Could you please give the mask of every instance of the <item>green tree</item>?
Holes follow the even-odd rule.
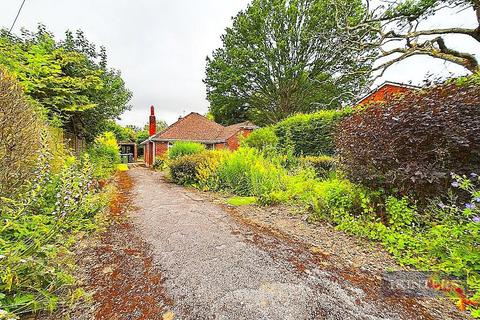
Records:
[[[115,136],[117,141],[120,142],[135,142],[137,138],[137,131],[133,128],[128,126],[124,126],[126,127],[120,125],[114,121],[107,121],[105,128],[104,126],[104,131],[113,133]]]
[[[360,55],[350,50],[343,41],[344,31],[337,27],[335,14],[330,0],[254,0],[245,11],[241,11],[233,20],[233,24],[222,37],[223,46],[213,52],[212,57],[207,58],[206,77],[204,81],[207,87],[207,96],[210,103],[210,112],[219,123],[230,124],[248,119],[260,124],[274,123],[297,112],[307,113],[322,109],[334,109],[351,100],[364,85],[370,70],[370,56],[367,51]],[[336,4],[342,8],[342,13],[353,23],[360,20],[366,9],[360,0],[335,0]]]
[[[122,113],[129,108],[128,103],[131,97],[131,92],[127,89],[119,71],[107,68],[107,59],[104,47],[97,50],[96,46],[88,41],[80,30],[74,35],[67,30],[64,41],[56,41],[53,35],[47,31],[41,24],[36,32],[30,32],[23,29],[21,36],[16,36],[4,30],[0,32],[0,63],[8,68],[18,79],[27,95],[40,104],[46,111],[48,118],[52,124],[59,124],[67,131],[85,137],[90,140],[103,131],[106,121],[115,119]]]

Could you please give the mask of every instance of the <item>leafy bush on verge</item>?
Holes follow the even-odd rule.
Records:
[[[290,117],[276,124],[274,129],[279,141],[278,143],[280,148],[287,147],[293,147],[294,155],[333,155],[334,151],[334,134],[336,126],[341,119],[348,115],[352,111],[349,109],[345,109],[340,111],[330,110],[325,110],[310,114],[301,114]]]
[[[280,189],[284,183],[287,173],[283,167],[268,160],[262,153],[255,149],[249,148],[241,148],[235,152],[230,153],[221,161],[216,169],[215,174],[217,186],[213,189],[228,190],[237,195],[244,196],[258,196],[266,194],[272,191]]]
[[[93,147],[89,151],[92,160],[95,164],[94,171],[94,177],[99,179],[106,178],[112,175],[115,171],[116,165],[120,163],[120,158],[119,147],[115,135],[111,132],[105,132],[98,136],[95,140]]]
[[[361,197],[363,213],[356,214],[352,211],[345,211],[342,216],[330,215],[329,219],[337,224],[339,229],[349,233],[380,241],[390,253],[394,255],[401,264],[411,265],[421,270],[438,272],[459,277],[464,280],[463,286],[467,288],[464,292],[461,283],[453,284],[452,295],[456,297],[460,309],[470,309],[473,315],[480,316],[477,308],[480,302],[480,246],[479,242],[480,226],[480,185],[477,175],[472,175],[471,179],[464,176],[454,176],[454,184],[462,193],[467,192],[470,196],[470,201],[460,206],[455,198],[446,197],[453,200],[447,202],[438,200],[433,201],[424,211],[420,211],[405,198],[399,199],[391,196],[386,199],[386,223],[382,223],[380,217],[376,216],[368,197]]]
[[[194,142],[190,142],[178,141],[179,142],[175,142],[168,152],[168,157],[171,159],[176,159],[183,156],[188,155],[200,153],[206,150],[204,145],[199,143]]]
[[[175,183],[184,184],[195,185],[203,189],[216,190],[227,190],[235,194],[242,196],[258,196],[263,195],[280,188],[284,184],[287,171],[281,165],[269,161],[262,153],[255,149],[251,148],[241,148],[235,152],[221,151],[207,151],[197,154],[184,156],[170,162],[169,165],[171,178]]]
[[[334,172],[336,167],[335,158],[329,156],[323,155],[318,156],[308,156],[300,158],[300,162],[302,165],[312,167],[317,175],[318,178],[324,179],[328,177],[330,173]]]
[[[314,197],[315,201],[313,210],[318,214],[329,216],[334,218],[338,215],[342,215],[346,213],[355,212],[359,205],[360,200],[356,186],[347,180],[337,179],[329,179],[331,180],[322,181],[314,186]]]
[[[97,164],[101,166],[104,160],[112,165],[105,168],[112,172],[118,156],[118,148],[112,154],[108,138],[105,142],[100,139],[93,152],[99,163],[92,163],[86,154],[81,160],[68,156],[63,143],[63,133],[56,128],[49,127],[42,121],[41,108],[35,108],[27,100],[13,78],[9,77],[0,68],[0,219],[2,223],[0,229],[0,319],[16,319],[29,313],[41,310],[54,310],[57,306],[72,303],[83,295],[82,289],[74,289],[75,279],[73,275],[74,267],[73,254],[68,250],[83,233],[96,227],[95,214],[104,209],[108,201],[107,192],[100,192],[93,179]],[[97,171],[105,175],[105,169]],[[28,314],[26,318],[35,317]],[[42,64],[42,72],[46,70]]]
[[[453,82],[425,90],[426,91],[407,93],[401,98],[394,98],[382,104],[375,104],[357,112],[342,121],[338,128],[336,140],[337,151],[342,169],[351,180],[363,184],[373,190],[383,188],[392,194],[396,191],[402,195],[411,195],[423,201],[432,196],[441,194],[451,181],[450,173],[467,174],[480,171],[480,85],[468,82],[460,86]]]
[[[248,147],[255,148],[259,150],[272,150],[276,148],[279,140],[275,133],[274,127],[266,127],[255,130],[251,133],[250,133],[248,137],[243,140],[243,145]]]
[[[161,170],[163,167],[165,163],[165,160],[163,159],[156,159],[152,167],[155,170]]]
[[[108,201],[105,194],[99,193],[92,180],[93,168],[87,154],[81,161],[72,157],[65,159],[63,167],[57,175],[51,169],[51,155],[46,147],[43,147],[38,157],[35,177],[26,188],[26,192],[15,198],[0,198],[0,216],[3,221],[8,221],[0,230],[0,309],[18,315],[41,310],[54,310],[60,302],[58,295],[63,292],[71,298],[81,296],[82,289],[72,290],[70,286],[74,284],[72,255],[68,249],[76,240],[80,231],[87,231],[95,228],[94,215],[104,208]]]
[[[170,176],[173,181],[178,184],[186,185],[190,185],[194,184],[198,182],[197,174],[200,161],[206,160],[203,154],[198,155],[187,155],[174,160],[169,163]]]
[[[169,162],[168,164],[171,179],[176,183],[184,185],[193,185],[204,188],[213,187],[215,183],[214,175],[221,158],[223,158],[226,152],[219,150],[215,150],[211,151],[205,151],[200,153],[183,156]]]

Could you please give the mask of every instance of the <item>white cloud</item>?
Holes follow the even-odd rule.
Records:
[[[205,98],[205,87],[202,81],[205,69],[205,57],[221,45],[220,36],[231,23],[231,17],[247,6],[250,0],[192,0],[174,1],[162,0],[158,1],[148,0],[27,0],[14,30],[17,33],[22,26],[33,30],[38,23],[44,23],[50,31],[61,37],[66,29],[72,30],[81,29],[86,33],[87,38],[97,44],[106,46],[109,57],[109,65],[121,70],[128,87],[134,92],[132,103],[133,109],[122,116],[121,124],[142,125],[147,122],[149,105],[155,105],[158,117],[172,123],[185,112],[195,111],[202,113],[207,112],[208,104]],[[427,58],[415,57],[393,67],[387,71],[384,78],[389,80],[418,83],[423,79],[427,71],[436,72],[454,71],[462,72],[461,68]],[[475,22],[473,13],[469,11],[458,13],[448,13],[441,16],[434,23],[471,26]],[[9,27],[22,0],[3,0],[0,6],[0,26]],[[462,38],[451,38],[447,41],[461,48],[469,48],[480,53],[478,44]]]

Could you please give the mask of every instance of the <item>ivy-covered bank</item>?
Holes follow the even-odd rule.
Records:
[[[0,319],[16,319],[21,316],[45,310],[50,311],[62,305],[68,305],[83,297],[84,292],[76,287],[75,270],[71,249],[81,238],[97,228],[102,218],[101,213],[107,208],[109,195],[113,188],[106,183],[113,173],[118,162],[118,147],[113,134],[107,133],[100,135],[84,154],[77,157],[70,154],[63,144],[61,131],[46,124],[35,103],[28,99],[14,77],[0,69],[0,142]]]
[[[261,205],[290,204],[309,212],[311,220],[327,220],[345,232],[380,242],[401,264],[432,272],[431,287],[449,293],[460,309],[480,317],[480,186],[480,116],[479,75],[455,80],[433,88],[394,97],[382,104],[377,104],[358,109],[338,112],[330,111],[287,119],[275,126],[254,131],[243,143],[243,147],[234,152],[204,150],[199,146],[174,145],[170,153],[175,156],[164,161],[174,182],[207,190],[227,192],[234,195],[230,202],[238,205],[256,203]],[[294,128],[316,128],[302,131],[301,138],[296,140]],[[445,276],[454,276],[459,280],[444,282]],[[309,145],[303,141],[316,141],[315,145]],[[277,136],[280,129],[284,137]]]

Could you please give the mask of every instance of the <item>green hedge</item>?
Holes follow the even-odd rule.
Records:
[[[305,166],[313,168],[318,178],[322,179],[326,179],[329,175],[335,171],[336,167],[336,161],[334,157],[323,155],[318,156],[307,156],[299,158],[301,164]]]
[[[275,133],[274,127],[269,126],[255,130],[243,141],[243,145],[261,150],[269,150],[274,149],[278,147],[278,138]]]
[[[352,112],[351,108],[347,108],[340,111],[330,110],[324,110],[311,114],[301,114],[290,117],[276,124],[274,128],[279,141],[279,146],[283,148],[291,146],[295,155],[334,155],[334,134],[337,123],[344,117]]]

